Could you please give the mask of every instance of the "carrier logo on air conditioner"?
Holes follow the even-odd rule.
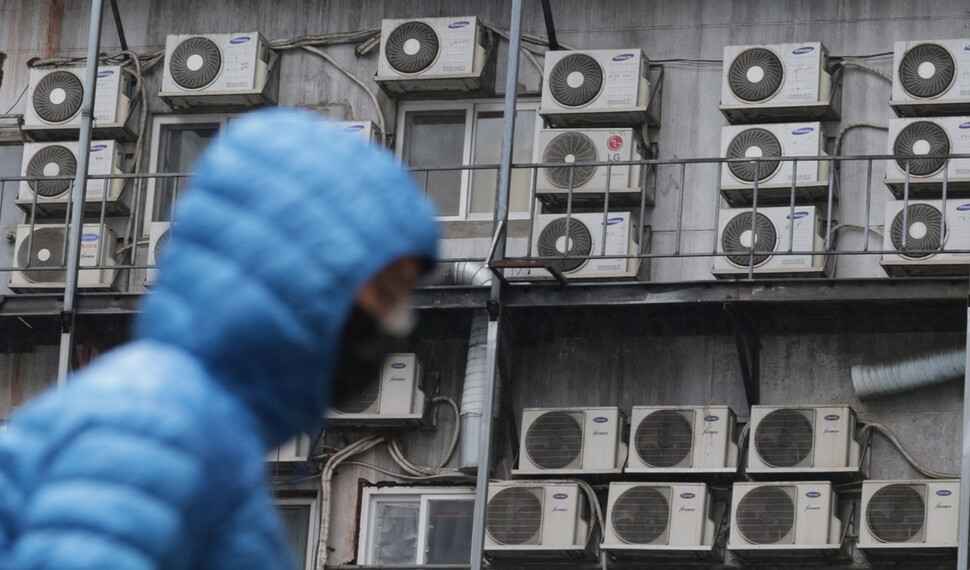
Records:
[[[451,29],[456,29],[465,27],[469,25],[471,23],[468,21],[458,21],[450,24],[447,26]]]
[[[794,135],[803,135],[808,134],[814,131],[815,130],[811,127],[803,127],[792,131],[793,136]]]
[[[623,147],[623,140],[621,136],[617,135],[614,135],[609,137],[607,141],[607,145],[608,149],[612,151],[616,151]]]
[[[596,423],[604,423],[608,422],[608,418],[604,417],[597,417],[592,420]]]
[[[96,241],[99,239],[99,235],[95,233],[86,233],[82,234],[82,241],[86,241],[88,242],[92,241]]]
[[[684,499],[691,499],[695,498],[695,493],[685,492],[681,493],[680,497]]]
[[[564,493],[557,493],[553,495],[553,499],[562,500],[568,498],[568,495]]]
[[[391,367],[395,369],[402,369],[406,367],[406,363],[396,362],[391,364]]]
[[[796,55],[800,55],[812,52],[815,48],[812,46],[806,46],[795,49],[792,53]]]
[[[826,415],[824,419],[828,421],[835,421],[840,419],[840,416],[835,414],[829,414],[831,415]]]
[[[953,493],[949,490],[944,490],[946,489],[942,490],[939,490],[935,493],[939,496],[949,496]]]
[[[805,494],[806,497],[811,498],[819,498],[821,495],[821,493],[816,491],[810,491]]]
[[[626,54],[621,54],[614,57],[612,59],[617,62],[628,60],[634,57],[634,53],[624,53]]]
[[[709,415],[704,418],[704,421],[709,422],[715,422],[719,420],[719,417],[715,415]]]
[[[247,42],[251,40],[251,37],[247,36],[239,36],[241,37],[234,38],[230,40],[231,45],[232,44],[241,44]]]

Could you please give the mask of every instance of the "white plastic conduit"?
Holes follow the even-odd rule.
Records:
[[[851,368],[853,386],[857,396],[862,400],[890,395],[963,377],[966,364],[966,351],[962,348],[944,350],[937,350],[922,356],[880,365],[856,365]]]

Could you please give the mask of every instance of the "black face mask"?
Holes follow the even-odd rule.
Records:
[[[344,327],[339,352],[339,361],[335,372],[332,407],[352,411],[350,403],[365,393],[376,388],[379,381],[385,357],[392,352],[401,340],[401,337],[384,332],[377,321],[365,311],[354,304]]]

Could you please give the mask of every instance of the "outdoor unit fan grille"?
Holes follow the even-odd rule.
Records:
[[[590,137],[583,133],[575,131],[567,131],[553,138],[547,145],[543,152],[543,162],[557,164],[580,162],[594,162],[598,160],[597,147]],[[543,169],[543,173],[549,182],[559,188],[570,188],[570,174],[572,174],[571,182],[574,188],[584,185],[592,178],[596,171],[597,166],[559,166]]]
[[[155,243],[154,257],[157,263],[166,248],[167,245],[170,238],[170,233],[171,229],[167,229],[159,236]]]
[[[649,466],[661,468],[674,467],[689,464],[693,442],[693,432],[692,421],[685,416],[685,412],[670,410],[661,410],[652,413],[645,417],[638,425],[635,434],[635,448],[638,455],[643,462]]]
[[[756,213],[754,236],[751,236],[752,220],[752,212],[746,212],[733,217],[726,225],[721,236],[723,252],[734,255],[727,255],[728,260],[738,266],[746,266],[749,262],[752,242],[755,252],[773,252],[777,244],[777,232],[769,218],[760,213]],[[754,254],[752,263],[756,266],[763,264],[770,258],[770,254]]]
[[[581,222],[573,218],[569,220],[568,234],[568,246],[566,236],[567,217],[554,219],[542,229],[536,241],[536,245],[539,255],[543,257],[570,256],[585,256],[592,254],[592,237],[587,227]],[[563,259],[549,261],[551,266],[562,272],[571,272],[585,264],[586,259]]]
[[[525,438],[525,447],[531,462],[542,469],[560,469],[580,464],[583,447],[582,413],[548,412],[539,416],[528,428]]]
[[[76,171],[76,158],[73,152],[60,145],[50,145],[43,147],[31,157],[26,170],[26,176],[73,176]],[[29,181],[29,185],[37,195],[47,198],[59,196],[68,191],[72,184],[72,180],[56,180],[44,179]]]
[[[343,382],[338,382],[338,388],[334,398],[333,410],[347,414],[353,414],[372,413],[376,411],[379,403],[381,379],[377,379],[367,384],[363,390],[358,390],[351,392],[345,388],[345,393],[341,394],[340,386],[346,384]],[[156,262],[160,251],[156,248]]]
[[[930,253],[910,253],[911,250],[933,250],[939,248],[941,241],[941,225],[943,221],[942,213],[936,208],[927,204],[910,204],[906,216],[907,228],[903,227],[903,218],[904,214],[902,210],[894,217],[890,231],[894,248],[898,251],[905,252],[906,257],[915,258],[924,258],[934,254]],[[906,231],[906,243],[903,247],[903,237]]]
[[[83,97],[83,85],[80,79],[73,73],[66,71],[55,71],[43,77],[38,83],[34,91],[32,99],[34,110],[40,118],[49,123],[59,123],[67,121],[76,115],[80,108]]]
[[[614,531],[619,538],[629,544],[651,544],[665,541],[669,522],[669,499],[659,488],[646,486],[637,486],[629,489],[617,497],[612,510],[611,523]]]
[[[178,85],[186,89],[200,89],[212,83],[218,75],[222,66],[222,55],[220,49],[213,41],[203,37],[192,37],[180,43],[173,51],[170,60],[169,67],[172,78]]]
[[[762,48],[753,48],[745,51],[738,55],[731,63],[728,74],[728,80],[731,91],[740,99],[747,102],[756,103],[770,98],[776,93],[783,83],[784,71],[781,61],[773,52]]]
[[[899,65],[899,76],[901,85],[906,92],[917,98],[932,98],[945,92],[952,82],[955,75],[955,64],[948,50],[936,44],[921,44],[906,52]]]
[[[788,488],[773,486],[763,486],[751,490],[739,502],[735,518],[739,532],[749,543],[762,544],[792,543],[795,514],[795,504]]]
[[[866,511],[867,526],[874,537],[883,542],[892,543],[910,542],[915,538],[922,543],[925,526],[925,502],[922,494],[914,485],[892,484],[881,488],[874,493],[867,504]]]
[[[21,269],[23,277],[32,283],[51,282],[56,283],[66,281],[65,258],[65,232],[63,228],[35,228],[32,234],[32,239],[24,239],[18,248],[17,255],[18,267],[25,268],[29,264],[32,269]],[[44,268],[58,268],[63,268],[59,270],[40,270]]]
[[[598,62],[591,56],[584,54],[574,54],[566,57],[555,64],[548,79],[550,92],[557,102],[568,107],[580,107],[593,101],[599,93],[603,84],[603,71]]]
[[[439,50],[439,39],[433,28],[425,23],[413,21],[403,23],[392,31],[389,35],[385,45],[385,56],[389,64],[397,71],[410,74],[420,72],[431,66],[437,57]]]
[[[893,147],[893,153],[898,156],[909,157],[909,170],[911,175],[918,176],[926,176],[934,174],[944,166],[945,158],[919,158],[924,155],[945,155],[950,153],[950,143],[945,131],[937,124],[925,121],[910,123],[897,134]],[[907,158],[896,158],[897,164],[905,172]]]
[[[730,142],[726,154],[726,158],[777,157],[782,155],[781,145],[777,138],[768,130],[757,128],[751,128],[738,133]],[[742,181],[751,183],[755,182],[756,170],[759,183],[774,175],[780,166],[780,161],[745,161],[743,162],[728,162],[729,168],[733,175]]]
[[[539,544],[542,514],[542,502],[539,495],[541,488],[510,487],[501,490],[492,497],[488,502],[486,510],[486,530],[495,542],[505,545],[530,545]]]
[[[801,410],[785,409],[780,409],[768,413],[760,422],[755,431],[754,439],[755,449],[763,461],[770,466],[784,468],[797,466],[809,459],[813,449],[814,441],[814,426]]]

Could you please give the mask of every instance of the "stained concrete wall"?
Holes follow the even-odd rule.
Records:
[[[651,59],[720,60],[723,45],[821,40],[835,57],[891,52],[893,40],[970,36],[970,16],[964,3],[953,0],[939,2],[823,0],[794,2],[685,0],[589,2],[565,0],[553,4],[560,41],[582,48],[641,47]],[[655,337],[640,334],[618,335],[607,321],[587,325],[610,335],[562,333],[532,341],[514,333],[507,390],[516,416],[525,405],[620,405],[627,413],[634,404],[728,403],[746,415],[733,339],[725,337]],[[851,334],[763,337],[761,401],[782,404],[850,403],[863,418],[888,424],[919,460],[939,470],[957,470],[960,449],[960,388],[955,383],[872,403],[859,403],[852,393],[848,372],[850,364],[894,358],[941,344],[961,344],[963,336],[953,333],[852,335]],[[355,1],[286,0],[272,3],[226,2],[222,10],[187,0],[120,3],[128,41],[137,52],[161,49],[168,33],[259,29],[270,39],[379,26],[381,18],[474,14],[498,26],[508,26],[509,2]],[[65,0],[8,0],[0,5],[0,49],[7,54],[0,94],[0,109],[23,110],[24,100],[15,103],[27,80],[26,62],[33,57],[83,55],[88,2]],[[666,63],[662,126],[650,133],[663,158],[715,156],[719,149],[720,127],[727,123],[717,109],[721,69],[716,63]],[[704,251],[712,241],[715,171],[709,165],[690,169],[683,185],[675,168],[660,171],[656,207],[648,215],[654,230],[654,251],[671,251],[680,187],[685,185],[685,251]],[[296,51],[282,57],[280,104],[315,107],[339,119],[375,119],[368,96],[317,57]],[[460,399],[466,347],[467,315],[460,315],[448,334],[424,336],[414,347],[430,372],[441,375],[440,393]],[[331,535],[332,563],[353,560],[358,477],[375,482],[387,478],[360,466],[341,467],[335,480],[335,525]],[[53,375],[49,346],[32,353],[0,356],[0,411],[47,383]],[[858,121],[886,123],[890,117],[888,83],[869,73],[849,68],[844,75],[843,124]],[[414,462],[433,464],[446,448],[453,420],[446,408],[439,409],[439,431],[407,434],[404,447]],[[839,222],[860,223],[864,218],[865,167],[847,166],[842,172]],[[710,259],[655,260],[652,278],[661,281],[710,280]],[[449,224],[449,234],[462,237],[448,246],[453,255],[484,255],[489,224]],[[871,474],[875,477],[910,477],[913,472],[883,440],[875,441]],[[884,153],[888,142],[882,131],[854,130],[845,137],[844,153]],[[356,59],[350,46],[328,47],[328,52],[367,82],[376,69],[376,54]],[[838,277],[884,277],[875,258],[856,258],[837,267]],[[881,185],[883,166],[873,167],[872,223],[880,225],[887,192]],[[20,148],[0,147],[2,174],[19,174]],[[537,3],[526,3],[525,30],[543,33],[542,17]],[[0,230],[7,233],[16,222],[9,191],[4,192]],[[522,82],[526,91],[535,90],[537,76],[524,60]],[[362,459],[395,469],[382,447]],[[839,236],[839,247],[857,249],[861,234],[846,232]],[[102,51],[113,52],[118,44],[108,19]],[[379,95],[389,126],[394,124],[395,102]],[[876,58],[869,65],[890,73],[891,59]],[[156,97],[149,97],[152,113],[170,112]],[[12,248],[0,244],[0,266],[8,265]],[[158,69],[149,78],[149,93],[158,92]],[[504,87],[504,57],[499,57],[499,91]],[[838,123],[825,126],[830,136],[839,128]]]

